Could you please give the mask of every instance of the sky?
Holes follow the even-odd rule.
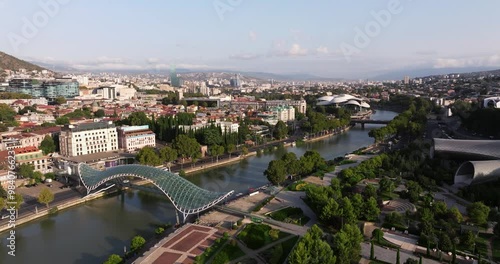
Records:
[[[155,69],[166,72],[172,66],[194,70],[224,69],[238,71],[251,71],[292,74],[303,73],[332,78],[363,78],[401,69],[437,68],[500,67],[500,1],[490,0],[477,1],[461,0],[378,0],[374,1],[326,0],[305,1],[293,0],[282,1],[244,0],[174,0],[166,1],[154,0],[144,1],[134,0],[0,0],[1,19],[0,37],[0,50],[20,58],[57,65],[64,64],[80,70],[96,70]]]

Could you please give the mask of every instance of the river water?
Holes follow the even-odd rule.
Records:
[[[6,245],[8,233],[0,234],[1,241],[0,248],[0,263],[14,263],[19,264],[30,263],[82,263],[102,263],[111,253],[122,254],[125,246],[129,248],[130,239],[136,235],[141,235],[147,239],[153,237],[156,226],[162,224],[175,222],[175,214],[174,207],[165,199],[154,197],[135,191],[130,191],[124,194],[95,200],[83,205],[78,206],[21,226],[16,228],[16,257],[9,256]],[[270,161],[280,157],[284,152],[277,151],[273,153],[250,157],[238,163],[186,176],[191,181],[202,188],[221,192],[233,190],[237,193],[245,191],[252,187],[262,186],[268,182],[263,173]],[[295,147],[290,147],[285,150],[296,153],[298,157],[308,150],[314,149],[327,159],[332,159],[373,143],[373,139],[368,136],[368,131],[381,125],[366,125],[364,130],[357,126],[343,134]],[[379,110],[371,118],[375,120],[392,120],[397,114],[393,112]]]

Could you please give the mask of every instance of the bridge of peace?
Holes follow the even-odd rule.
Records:
[[[170,200],[178,212],[182,214],[184,223],[189,215],[196,214],[208,209],[221,202],[232,195],[234,191],[225,192],[214,192],[203,189],[176,174],[159,168],[141,165],[123,165],[109,168],[103,171],[97,170],[84,163],[79,163],[77,167],[77,174],[85,188],[88,196],[97,192],[106,182],[121,178],[130,177],[134,177],[149,181],[164,195]]]

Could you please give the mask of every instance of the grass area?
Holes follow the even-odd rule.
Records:
[[[280,230],[274,229],[269,226],[264,224],[259,224],[251,223],[246,226],[237,236],[247,247],[254,250],[262,247],[268,244],[285,237],[290,234],[279,231]]]
[[[378,239],[372,239],[373,243],[376,245],[382,246],[385,247],[393,248],[396,249],[401,247],[389,241],[384,238],[381,238],[380,243],[376,240]]]
[[[245,254],[240,248],[237,244],[235,240],[231,240],[216,254],[212,262],[214,264],[223,264],[229,262],[245,255]]]
[[[274,194],[273,196],[266,198],[263,202],[259,204],[251,211],[256,212],[258,212],[259,211],[273,199],[275,198]]]
[[[305,191],[305,190],[310,184],[301,180],[302,181],[297,181],[288,186],[287,189],[290,191]]]
[[[229,236],[226,232],[223,237],[216,240],[214,244],[210,247],[207,248],[204,253],[196,257],[194,263],[199,264],[207,263],[210,258],[215,255],[218,251],[224,244],[229,238]]]
[[[481,253],[482,256],[487,256],[488,252],[488,248],[487,246],[489,242],[491,235],[487,234],[480,233],[476,239],[476,244],[478,252]]]
[[[270,217],[275,220],[294,224],[304,226],[310,219],[309,217],[305,216],[301,208],[291,207],[287,207],[269,214]]]
[[[371,259],[370,264],[391,264],[393,263],[384,262],[386,261],[376,260],[372,260]]]
[[[284,262],[289,255],[299,238],[298,236],[295,236],[262,252],[261,254],[267,262],[267,263],[272,264],[279,264],[284,263]]]
[[[494,239],[492,244],[493,254],[493,260],[499,262],[500,260],[500,238],[495,238],[497,239]]]

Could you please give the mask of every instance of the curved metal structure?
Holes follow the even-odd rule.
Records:
[[[165,194],[177,210],[182,213],[185,221],[187,216],[191,214],[195,214],[205,210],[217,204],[233,194],[234,191],[223,193],[213,192],[200,188],[187,180],[173,173],[158,168],[141,165],[124,165],[110,168],[104,171],[96,170],[84,163],[78,164],[78,175],[86,189],[88,194],[96,189],[103,184],[113,179],[130,176],[140,178],[149,181]]]
[[[462,164],[460,166],[455,174],[454,181],[456,183],[477,184],[495,181],[500,179],[500,160],[492,160],[490,161],[469,161]]]
[[[431,158],[435,155],[440,156],[456,158],[466,160],[495,160],[500,159],[500,140],[463,140],[447,139],[433,138],[434,143],[431,152]]]

